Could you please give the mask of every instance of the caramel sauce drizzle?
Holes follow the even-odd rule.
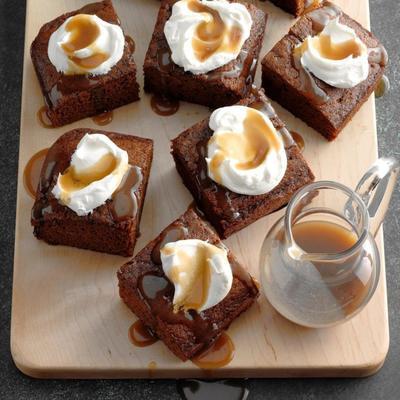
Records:
[[[242,35],[241,27],[235,26],[228,28],[225,24],[217,11],[201,3],[197,0],[188,0],[188,8],[192,11],[198,13],[206,13],[210,15],[211,20],[201,22],[196,29],[196,35],[192,38],[192,43],[195,54],[198,59],[203,62],[217,52],[228,52],[232,53],[238,51]]]
[[[100,34],[100,30],[96,23],[92,21],[89,15],[85,14],[78,14],[69,21],[66,26],[66,31],[70,33],[69,40],[61,45],[63,49],[73,63],[84,69],[89,70],[97,67],[108,59],[109,55],[99,51],[98,49],[93,48],[93,45]],[[77,51],[88,47],[91,47],[94,52],[92,55],[84,58],[78,58],[73,54]]]
[[[322,1],[323,0],[305,0],[304,5],[304,13],[307,13],[317,8],[321,5]]]
[[[200,368],[205,369],[213,369],[220,368],[230,363],[234,356],[235,350],[234,344],[231,339],[227,333],[223,332],[212,344],[212,345],[200,353],[194,356],[191,360],[194,364]]]
[[[27,192],[31,197],[35,199],[36,193],[40,178],[40,176],[43,164],[46,157],[49,149],[47,148],[41,150],[33,155],[26,165],[24,171],[23,176],[23,180],[24,186]]]
[[[174,99],[166,97],[167,96],[157,94],[153,94],[151,98],[151,107],[154,112],[159,115],[164,116],[169,116],[175,114],[179,109],[180,105],[179,100]]]
[[[113,120],[114,114],[113,116],[113,111],[107,111],[92,117],[93,122],[98,125],[100,126],[104,126],[112,122]]]
[[[297,145],[302,153],[302,150],[303,152],[305,147],[305,143],[304,139],[298,132],[294,131],[290,131],[290,133],[294,141]]]
[[[220,150],[212,159],[210,163],[210,169],[219,184],[221,180],[219,174],[219,167],[226,158],[230,158],[238,161],[236,168],[243,170],[247,170],[255,168],[262,164],[266,157],[270,149],[278,149],[280,145],[278,139],[267,124],[262,116],[251,108],[248,108],[247,115],[243,123],[244,131],[244,135],[238,135],[234,133],[227,132],[219,136],[212,136],[210,142],[215,141],[220,148]]]
[[[182,292],[187,292],[186,296],[181,295],[179,298],[175,298],[174,311],[177,312],[181,309],[188,310],[199,310],[206,302],[211,282],[209,261],[213,254],[211,253],[223,252],[218,248],[212,249],[208,246],[199,244],[193,257],[189,255],[179,248],[176,252],[177,257],[179,260],[179,265],[172,266],[171,273],[171,279],[172,283],[180,282],[182,288]],[[164,247],[160,250],[163,255],[171,255],[176,251],[169,248]],[[179,278],[182,271],[186,273],[184,282]]]
[[[117,159],[111,154],[106,154],[97,162],[92,166],[84,171],[78,173],[73,166],[68,167],[66,171],[60,176],[60,186],[64,189],[60,200],[65,204],[69,202],[68,194],[82,189],[94,182],[102,179],[113,172],[117,165]]]
[[[321,34],[321,35],[308,40],[312,40],[314,45],[322,57],[327,59],[334,60],[342,60],[350,56],[354,58],[358,57],[362,54],[360,46],[354,40],[350,40],[337,44],[333,43],[330,36]],[[305,41],[299,48],[302,55],[307,49],[308,45],[308,41]]]
[[[140,321],[142,320],[138,320],[133,323],[129,329],[129,338],[132,343],[133,344],[138,347],[146,347],[151,345],[158,341],[158,338]]]
[[[37,112],[36,117],[37,115],[37,119],[41,126],[47,129],[50,129],[55,127],[49,117],[49,110],[47,106],[42,106]]]
[[[118,188],[112,196],[112,212],[114,220],[118,221],[122,221],[136,216],[138,211],[138,203],[137,192],[143,180],[143,175],[140,167],[136,166],[130,166],[128,170],[125,174]]]

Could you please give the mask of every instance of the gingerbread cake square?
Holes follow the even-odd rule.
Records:
[[[189,208],[184,214],[165,229],[130,261],[121,267],[118,273],[119,289],[121,298],[143,323],[148,328],[178,357],[184,361],[192,358],[197,354],[211,345],[229,326],[236,318],[253,304],[259,293],[256,283],[237,261],[232,253],[228,250],[228,260],[232,268],[233,278],[231,289],[223,300],[214,306],[199,313],[193,310],[174,312],[173,303],[174,287],[164,274],[160,258],[160,249],[169,242],[187,239],[198,239],[217,246],[223,246],[218,236],[211,226],[196,213],[193,208]]]
[[[76,129],[66,133],[59,138],[49,150],[43,165],[35,201],[32,211],[32,224],[34,228],[34,235],[39,239],[54,245],[64,245],[124,256],[132,256],[139,230],[139,225],[151,167],[153,151],[153,140],[122,134],[89,129]],[[128,153],[129,163],[134,169],[133,173],[128,172],[121,186],[106,203],[96,208],[88,215],[80,216],[57,199],[52,192],[59,175],[65,172],[70,165],[71,156],[75,151],[78,144],[87,133],[99,133],[106,136],[119,147]]]
[[[376,37],[332,3],[326,2],[323,7],[310,12],[302,16],[290,30],[288,34],[282,38],[262,60],[262,85],[268,97],[278,102],[321,134],[330,141],[334,140],[369,97],[374,91],[383,75],[387,61],[386,51]],[[294,58],[294,49],[309,36],[313,36],[321,32],[328,22],[338,17],[340,23],[352,28],[368,49],[369,59],[369,72],[367,78],[356,86],[349,88],[342,88],[331,86],[303,68]]]
[[[252,85],[263,40],[267,16],[263,11],[251,4],[244,3],[252,18],[252,24],[250,36],[243,45],[239,55],[236,59],[223,66],[204,74],[195,75],[190,72],[185,72],[183,68],[174,63],[171,58],[171,51],[164,33],[164,27],[171,15],[173,5],[177,0],[162,0],[155,27],[144,62],[144,87],[145,91],[168,97],[208,106],[212,108],[234,104],[247,95]]]
[[[39,81],[47,109],[47,114],[53,126],[58,127],[80,119],[96,115],[116,108],[139,99],[139,88],[136,78],[136,65],[133,58],[133,49],[126,37],[122,57],[107,73],[99,75],[85,74],[66,74],[58,71],[49,59],[48,50],[50,36],[69,18],[81,14],[95,15],[106,22],[120,26],[120,21],[110,0],[106,0],[96,3],[89,4],[75,11],[64,14],[44,25],[40,30],[31,46],[31,59]]]
[[[172,154],[175,161],[176,167],[186,186],[192,194],[198,206],[205,214],[207,218],[217,230],[221,237],[225,238],[242,229],[258,219],[279,209],[287,204],[295,192],[303,186],[313,181],[314,176],[283,122],[279,119],[268,100],[262,91],[254,90],[247,98],[242,100],[239,105],[254,107],[267,114],[276,129],[281,135],[284,141],[287,158],[287,167],[284,177],[272,191],[261,195],[246,195],[235,193],[210,179],[207,173],[207,165],[205,159],[208,142],[213,133],[209,126],[209,119],[205,119],[182,133],[172,141]]]

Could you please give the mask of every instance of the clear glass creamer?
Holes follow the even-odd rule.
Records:
[[[289,203],[284,216],[271,229],[267,235],[262,247],[260,259],[260,270],[261,284],[266,297],[275,309],[286,318],[298,324],[309,327],[327,327],[346,321],[361,311],[371,298],[378,284],[380,271],[380,256],[374,237],[382,222],[387,209],[399,170],[399,165],[394,159],[382,158],[376,161],[362,178],[355,191],[340,183],[329,181],[315,182],[304,187],[296,193]]]

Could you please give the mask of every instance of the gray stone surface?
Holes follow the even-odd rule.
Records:
[[[106,399],[110,398],[117,399],[178,399],[174,381],[125,380],[121,381],[104,380],[90,381],[37,380],[26,377],[15,368],[9,351],[9,338],[14,236],[15,207],[22,67],[24,32],[25,2],[0,0],[0,93],[0,116],[1,120],[0,143],[0,191],[2,200],[0,204],[0,297],[0,398],[5,399],[71,399]],[[385,226],[385,237],[391,341],[390,348],[385,365],[375,376],[363,379],[253,380],[249,381],[250,399],[337,399],[394,399],[400,397],[400,244],[400,192],[397,188]],[[376,101],[380,155],[394,155],[400,160],[399,136],[400,130],[400,50],[400,2],[396,0],[371,0],[372,27],[374,31],[387,47],[391,61],[388,73],[391,83],[390,95]]]

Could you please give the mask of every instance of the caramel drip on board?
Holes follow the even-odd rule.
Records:
[[[151,98],[151,107],[154,112],[159,115],[164,116],[169,116],[175,114],[179,109],[180,104],[179,101],[171,98],[165,97],[167,96],[157,94],[153,94]]]
[[[305,143],[304,139],[298,132],[294,131],[290,131],[290,133],[294,141],[297,145],[302,153],[302,150],[303,152],[305,147]]]
[[[43,164],[46,157],[49,149],[47,148],[41,150],[33,155],[28,162],[25,167],[23,175],[23,181],[25,189],[32,198],[36,198],[36,193],[40,178],[40,176]]]
[[[215,369],[220,368],[230,363],[234,356],[235,347],[231,339],[227,333],[223,332],[212,344],[212,345],[200,353],[195,355],[191,360],[194,364],[200,368],[205,369]]]
[[[139,166],[129,166],[128,170],[125,174],[119,186],[112,196],[112,202],[111,202],[113,218],[117,221],[122,221],[136,216],[138,211],[138,205],[137,192],[143,180],[143,175]]]
[[[42,106],[37,112],[37,119],[40,125],[45,128],[48,129],[54,128],[55,127],[51,121],[49,117],[49,110],[47,106]]]
[[[177,380],[177,389],[182,398],[188,400],[209,400],[213,399],[224,400],[246,400],[249,394],[249,390],[246,385],[245,379],[208,381],[195,379]]]
[[[74,16],[73,16],[66,26],[66,31],[70,33],[68,41],[62,44],[63,49],[73,63],[84,69],[90,70],[97,67],[108,59],[109,55],[99,51],[93,48],[93,44],[100,35],[100,30],[96,23],[92,21],[91,16],[84,14],[79,14]],[[94,53],[86,58],[78,58],[73,54],[77,51],[91,46]]]
[[[138,347],[146,347],[151,345],[158,341],[158,338],[140,321],[142,320],[138,320],[133,323],[129,329],[129,338],[132,343],[133,344]]]
[[[188,0],[188,8],[195,13],[205,13],[210,15],[210,21],[204,21],[200,23],[196,29],[195,35],[192,40],[192,43],[195,55],[198,59],[203,62],[217,52],[228,52],[233,53],[237,51],[241,40],[242,34],[240,27],[234,26],[230,28],[226,27],[221,17],[217,11],[201,3],[197,0]]]
[[[113,116],[113,111],[107,111],[92,117],[93,122],[97,125],[102,126],[104,126],[112,122],[113,120],[114,114]]]

